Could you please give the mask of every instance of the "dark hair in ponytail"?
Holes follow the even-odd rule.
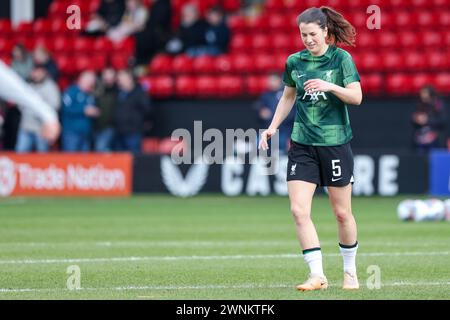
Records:
[[[313,7],[302,12],[297,18],[297,24],[304,23],[317,23],[324,30],[326,26],[328,30],[328,40],[334,44],[340,43],[355,47],[356,30],[341,14],[329,7],[323,6],[319,8]]]

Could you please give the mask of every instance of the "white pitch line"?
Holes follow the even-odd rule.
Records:
[[[168,261],[191,260],[234,260],[257,259],[287,259],[300,258],[301,254],[294,254],[288,253],[286,254],[268,254],[246,255],[206,255],[176,256],[140,256],[122,257],[100,258],[84,258],[62,259],[35,259],[13,260],[0,260],[0,265],[15,264],[46,264],[69,263],[86,263],[109,262],[125,262],[148,261]],[[407,256],[424,256],[449,255],[450,251],[443,251],[439,252],[381,252],[359,253],[358,257],[386,256],[384,257]],[[322,256],[336,257],[341,255],[338,253],[327,253]]]
[[[297,240],[281,240],[273,241],[261,240],[239,241],[185,241],[181,240],[179,241],[121,241],[65,242],[55,242],[51,243],[45,242],[8,242],[0,243],[0,247],[5,247],[9,248],[14,247],[79,247],[83,246],[108,247],[181,247],[185,248],[190,247],[233,247],[270,246],[298,245]],[[407,247],[414,246],[427,247],[439,245],[444,246],[448,244],[441,240],[437,241],[416,241],[405,239],[401,242],[391,242],[373,241],[362,243],[366,247],[378,246],[391,247]],[[337,246],[337,241],[322,241],[321,246]]]
[[[197,285],[175,286],[151,286],[153,285],[145,286],[125,286],[106,288],[82,288],[72,291],[65,288],[19,288],[15,289],[7,288],[0,288],[0,293],[25,293],[29,292],[33,293],[38,292],[66,292],[99,291],[117,291],[162,290],[203,290],[226,289],[264,289],[287,288],[294,288],[294,284],[237,284],[233,285]],[[450,281],[434,282],[428,282],[420,281],[416,282],[412,281],[399,281],[395,282],[381,283],[381,288],[386,287],[409,286],[450,286]],[[330,283],[330,286],[340,286],[340,283]]]

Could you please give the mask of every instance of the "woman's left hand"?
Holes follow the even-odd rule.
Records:
[[[319,79],[309,79],[311,80],[307,80],[304,84],[304,88],[305,92],[318,92],[316,91],[323,92],[328,92],[332,90],[333,86],[333,84],[329,82]]]

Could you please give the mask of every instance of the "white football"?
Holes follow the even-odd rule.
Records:
[[[413,212],[413,220],[417,222],[428,220],[429,220],[429,214],[428,216],[429,208],[426,202],[422,200],[416,200],[414,201]]]
[[[444,209],[445,215],[444,213],[445,219],[446,221],[450,221],[450,199],[448,199],[444,201]]]
[[[431,198],[433,199],[429,199],[425,200],[425,202],[428,206],[428,219],[431,220],[436,221],[443,220],[445,216],[445,208],[444,203],[441,199]]]
[[[414,200],[411,199],[407,199],[400,202],[397,208],[397,213],[400,220],[405,221],[411,220],[413,219],[414,207]]]

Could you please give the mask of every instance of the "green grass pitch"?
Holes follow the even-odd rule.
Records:
[[[0,199],[0,299],[279,299],[450,299],[450,222],[428,222],[416,223],[399,221],[396,214],[396,206],[404,197],[383,198],[379,197],[353,198],[353,210],[358,223],[360,244],[357,261],[361,290],[346,293],[340,288],[342,279],[342,259],[339,255],[336,224],[327,197],[319,196],[314,199],[313,216],[321,241],[325,272],[331,285],[327,291],[302,293],[295,290],[295,285],[307,278],[308,270],[301,256],[287,197],[225,197],[217,195],[205,195],[184,199],[161,195],[137,196],[126,199],[84,199],[24,198]],[[81,290],[67,290],[67,279],[72,275],[66,271],[71,264],[80,268]],[[370,266],[380,269],[381,289],[369,289],[367,283],[373,284],[374,275]]]

